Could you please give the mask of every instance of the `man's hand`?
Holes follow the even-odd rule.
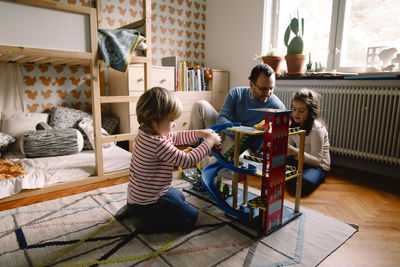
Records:
[[[287,153],[288,155],[297,157],[299,152],[299,149],[293,146],[288,144],[287,151]]]

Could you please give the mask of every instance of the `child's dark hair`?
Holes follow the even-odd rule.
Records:
[[[136,110],[137,120],[140,126],[140,129],[151,134],[158,134],[154,129],[154,123],[159,123],[168,118],[177,119],[181,115],[182,109],[182,104],[178,98],[170,92],[164,88],[160,87],[153,87],[141,95],[138,101],[136,106]]]
[[[291,102],[296,101],[300,101],[306,104],[306,105],[308,109],[308,116],[307,118],[301,127],[301,129],[306,130],[306,134],[307,136],[311,132],[314,121],[314,120],[318,120],[319,121],[325,126],[325,124],[320,117],[319,101],[320,95],[317,93],[311,90],[306,88],[302,88],[296,92]],[[301,126],[297,123],[295,123],[292,118],[290,127],[298,127]]]
[[[275,74],[274,70],[267,64],[257,64],[252,70],[249,79],[251,82],[256,83],[257,79],[261,73],[263,73],[267,76],[265,77],[270,77]]]

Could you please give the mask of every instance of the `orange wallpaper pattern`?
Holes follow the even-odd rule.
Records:
[[[206,0],[153,0],[151,8],[152,16],[152,39],[151,37],[153,65],[161,65],[161,58],[167,56],[176,56],[178,60],[183,60],[187,61],[189,66],[198,65],[204,66],[205,33],[206,9]],[[137,21],[143,17],[141,0],[102,0],[101,21],[99,27],[109,29],[116,28]]]
[[[205,16],[206,6],[206,0],[152,0],[152,52],[154,65],[161,65],[161,58],[165,56],[176,56],[178,60],[186,60],[189,65],[199,65],[204,66]],[[26,110],[32,112],[41,112],[49,110],[53,106],[63,106],[91,112],[90,69],[86,68],[73,66],[40,66],[24,64],[21,68],[25,91]],[[102,0],[102,6],[100,28],[114,28],[131,23],[142,18],[142,0]],[[61,2],[83,6],[89,6],[90,0],[52,0],[57,2]]]
[[[88,67],[66,66],[55,66],[24,64],[21,69],[25,90],[26,109],[30,112],[41,112],[49,110],[53,106],[63,106],[87,111],[91,111],[91,89],[90,70]]]

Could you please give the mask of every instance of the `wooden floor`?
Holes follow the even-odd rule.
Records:
[[[322,262],[320,266],[400,266],[400,179],[388,178],[340,167],[333,167],[326,180],[313,194],[301,200],[301,205],[318,211],[336,218],[342,221],[359,225],[359,231],[337,250]],[[3,210],[78,193],[120,183],[127,182],[127,178],[121,178],[92,185],[83,186],[77,189],[70,189],[51,193],[36,197],[0,204],[0,210]],[[250,181],[249,184],[255,184],[259,185],[259,181]],[[292,197],[288,196],[286,198],[293,201]]]
[[[329,267],[334,266],[400,266],[400,179],[389,178],[362,172],[342,167],[333,167],[323,184],[309,196],[301,199],[301,206],[307,207],[345,222],[358,225],[360,229],[351,238],[328,257],[319,266]],[[294,202],[294,198],[287,195],[284,198]],[[255,185],[249,183],[250,187]]]

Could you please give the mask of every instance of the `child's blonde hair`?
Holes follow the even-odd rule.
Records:
[[[136,110],[137,120],[140,126],[140,129],[151,134],[158,134],[154,129],[153,123],[159,123],[168,118],[177,119],[181,115],[182,109],[182,104],[178,98],[170,92],[164,88],[160,87],[153,87],[141,95],[138,101],[136,106]]]

